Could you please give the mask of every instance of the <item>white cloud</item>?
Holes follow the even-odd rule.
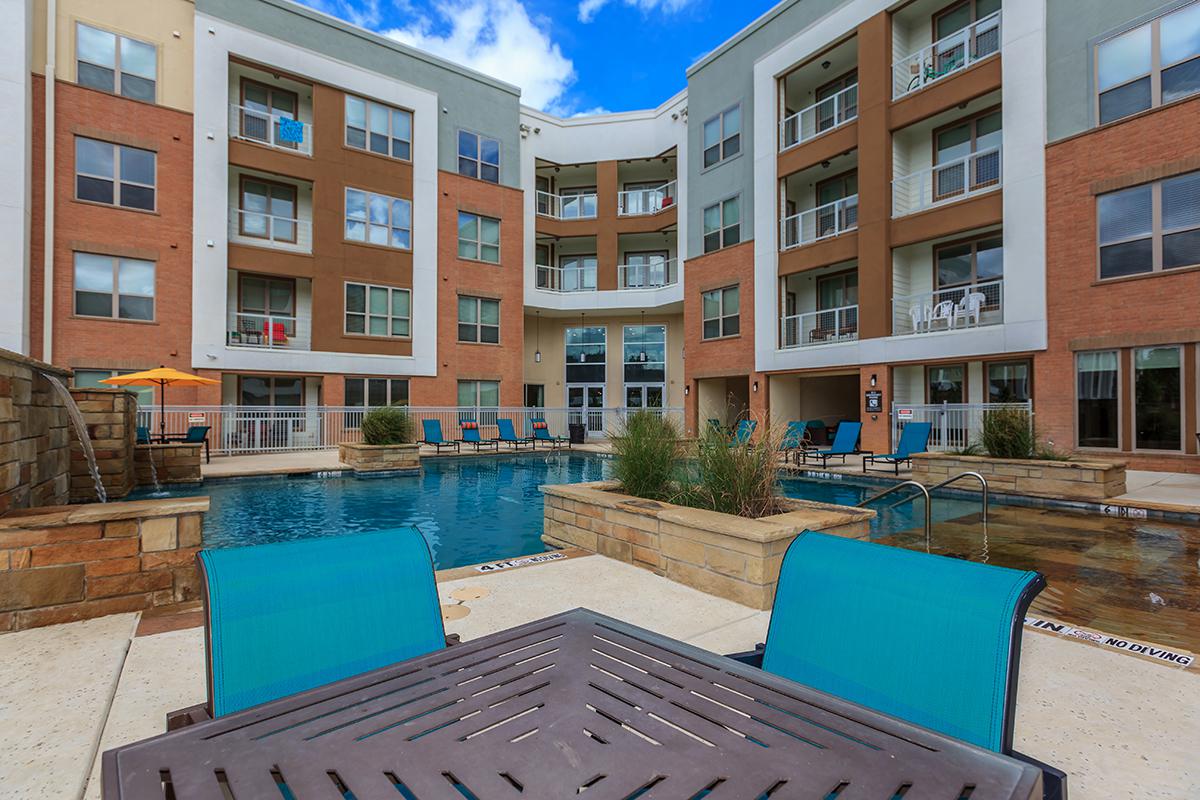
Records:
[[[620,0],[623,4],[637,9],[645,13],[656,10],[661,10],[666,13],[675,13],[688,5],[694,0]],[[585,23],[590,22],[601,9],[611,1],[609,0],[581,0],[578,6],[578,19]]]

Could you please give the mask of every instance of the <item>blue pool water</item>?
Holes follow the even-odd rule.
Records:
[[[887,485],[869,482],[857,482],[852,478],[839,476],[830,479],[786,478],[781,481],[784,493],[790,497],[845,506],[854,506],[886,489]],[[904,502],[894,509],[889,506],[913,494],[902,490],[869,505],[878,515],[871,521],[871,537],[877,538],[901,531],[922,527],[924,523],[924,501],[920,499],[910,502]],[[935,525],[940,522],[960,518],[980,511],[980,501],[938,493],[932,508],[932,521]],[[993,497],[992,502],[996,503],[1004,500]]]

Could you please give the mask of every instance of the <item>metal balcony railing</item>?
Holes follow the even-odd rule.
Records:
[[[858,106],[858,85],[854,84],[820,101],[785,118],[780,123],[780,150],[785,150],[840,126],[857,118]]]
[[[569,267],[536,265],[536,285],[538,289],[556,292],[589,292],[597,290],[597,270],[596,266],[576,267]]]
[[[999,10],[893,63],[893,99],[898,99],[967,68],[972,65],[999,52],[1001,48]]]
[[[893,194],[892,217],[898,217],[918,212],[931,207],[961,200],[998,189],[1002,184],[1001,147],[993,147],[908,175],[895,178],[892,183]]]
[[[226,342],[227,346],[260,349],[311,350],[311,318],[307,316],[295,316],[229,311],[227,319],[227,329]]]
[[[311,253],[312,243],[312,224],[310,220],[284,217],[231,207],[229,217],[229,238],[244,243],[252,243]]]
[[[858,305],[841,307],[781,317],[781,348],[786,349],[858,340]]]
[[[536,211],[538,215],[563,220],[590,219],[597,217],[597,197],[596,193],[558,195],[538,190],[536,194]]]
[[[229,130],[230,138],[255,142],[279,149],[293,152],[308,156],[312,156],[312,128],[311,124],[277,114],[232,104],[230,108]]]
[[[673,180],[658,187],[647,189],[622,191],[618,193],[618,216],[633,216],[652,215],[673,207],[677,201],[677,182]]]
[[[780,249],[785,250],[842,234],[857,228],[857,213],[858,195],[853,195],[815,208],[804,211],[781,220]]]
[[[648,263],[618,265],[618,288],[622,290],[651,289],[658,288],[675,284],[678,280],[676,259],[665,259],[663,260],[653,260]]]
[[[1003,323],[1003,278],[969,285],[944,288],[931,292],[893,298],[893,335],[904,335],[963,329]]]

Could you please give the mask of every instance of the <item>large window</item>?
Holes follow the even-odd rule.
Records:
[[[488,380],[459,380],[457,390],[458,407],[495,408],[499,407],[499,382]]]
[[[498,140],[467,131],[459,130],[458,135],[458,174],[499,184],[500,144]]]
[[[407,379],[346,377],[344,385],[344,402],[346,406],[371,408],[398,405],[407,406],[409,402],[409,383]]]
[[[707,253],[740,243],[740,195],[706,207],[703,212],[703,251]]]
[[[353,241],[358,241],[401,249],[411,249],[412,204],[410,200],[373,193],[347,187],[345,197],[346,220],[345,225],[345,239]]]
[[[148,102],[154,102],[156,98],[157,51],[154,45],[99,29],[82,23],[76,23],[76,81],[80,85]]]
[[[87,369],[73,368],[72,385],[77,388],[90,388],[113,389],[111,385],[102,383],[102,380],[137,371],[133,370]],[[138,406],[148,406],[154,404],[154,387],[147,387],[133,386],[129,387],[121,387],[136,393]]]
[[[411,290],[405,289],[356,283],[345,283],[345,333],[350,334],[389,337],[409,337],[411,329]]]
[[[244,375],[240,377],[239,386],[240,404],[248,406],[281,406],[296,407],[304,404],[304,377],[266,376]]]
[[[564,255],[559,258],[560,273],[559,290],[564,292],[585,291],[593,291],[597,289],[597,280],[598,260],[596,255]]]
[[[500,220],[459,211],[458,216],[458,256],[464,258],[498,264],[500,260]]]
[[[498,300],[478,297],[460,296],[458,300],[458,342],[499,343],[500,316]]]
[[[1181,349],[1176,346],[1137,348],[1133,351],[1135,423],[1135,445],[1136,449],[1170,450],[1179,451],[1182,447]]]
[[[935,165],[934,178],[934,200],[940,200],[995,184],[1000,180],[1000,148],[1002,141],[1002,113],[998,110],[993,110],[937,130],[934,134]]]
[[[1101,124],[1122,118],[1156,106],[1186,97],[1200,91],[1200,3],[1192,3],[1178,10],[1100,43],[1096,50],[1097,118]]]
[[[1001,403],[1023,402],[1031,399],[1030,377],[1031,373],[1029,361],[1019,362],[995,362],[987,364],[988,392],[988,402]]]
[[[966,401],[966,370],[964,365],[945,365],[927,367],[927,403],[962,403]]]
[[[1119,444],[1119,355],[1117,351],[1080,352],[1076,357],[1077,387],[1077,444],[1083,448],[1117,448]]]
[[[96,254],[77,252],[74,256],[74,306],[76,315],[131,320],[149,321],[155,319],[155,266],[154,262]]]
[[[628,325],[623,327],[623,378],[625,386],[625,406],[629,408],[662,408],[665,404],[666,364],[666,325]]]
[[[346,122],[345,141],[348,146],[403,160],[411,160],[412,136],[412,112],[395,108],[348,94],[345,99],[345,118]]]
[[[1113,278],[1196,265],[1200,264],[1200,172],[1195,172],[1101,195],[1097,199],[1099,254],[1099,274],[1101,278]]]
[[[708,168],[739,153],[741,132],[741,109],[740,103],[706,120],[702,129],[703,145],[703,167]]]
[[[740,330],[739,287],[733,286],[702,293],[702,308],[703,312],[702,339],[714,339],[738,334]]]
[[[156,152],[77,136],[75,142],[76,199],[142,210],[154,211],[156,196]]]
[[[293,243],[297,242],[297,188],[292,185],[243,176],[241,182],[239,205],[239,235],[265,239],[278,242]]]
[[[295,92],[274,86],[269,86],[243,78],[241,85],[243,111],[240,115],[240,133],[243,137],[290,149],[298,149],[298,141],[290,141],[283,130],[284,120],[298,120],[299,99]]]
[[[565,331],[565,376],[567,384],[603,384],[606,380],[606,327],[602,326],[569,327]]]

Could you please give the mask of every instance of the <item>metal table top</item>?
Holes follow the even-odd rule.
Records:
[[[298,800],[412,800],[562,799],[585,792],[589,800],[672,799],[757,800],[761,798],[990,800],[1041,797],[1041,774],[1032,767],[593,612],[579,609],[104,753],[104,800],[216,800],[287,797],[284,787]]]

